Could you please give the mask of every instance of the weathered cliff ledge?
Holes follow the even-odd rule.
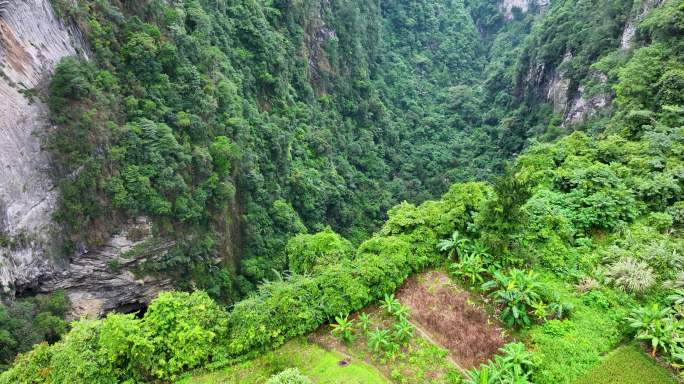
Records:
[[[127,312],[143,308],[163,290],[173,289],[172,282],[167,279],[138,275],[142,263],[147,260],[152,260],[162,255],[174,244],[170,241],[160,241],[152,236],[152,227],[148,218],[139,217],[131,220],[122,227],[120,232],[111,237],[105,245],[93,251],[82,250],[83,252],[73,257],[67,267],[48,276],[38,282],[34,288],[36,292],[46,293],[61,289],[65,290],[72,303],[71,317],[87,316],[100,317],[113,310]]]

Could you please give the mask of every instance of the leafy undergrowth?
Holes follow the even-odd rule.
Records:
[[[520,333],[520,336],[535,353],[539,364],[531,380],[538,384],[555,384],[570,383],[600,362],[601,355],[607,353],[621,341],[622,336],[621,329],[622,319],[627,313],[629,298],[610,289],[598,289],[583,293],[576,293],[572,287],[548,274],[544,279],[547,286],[559,295],[561,301],[571,303],[574,309],[569,319],[561,320],[549,320],[540,325],[536,325]]]
[[[372,343],[369,339],[369,332],[389,330],[397,323],[393,318],[378,307],[373,306],[365,309],[352,317],[356,325],[351,343],[346,343],[332,335],[328,326],[322,327],[310,336],[309,340],[318,344],[329,350],[337,351],[356,360],[363,360],[377,368],[394,383],[406,384],[413,383],[439,384],[460,383],[460,370],[450,357],[447,350],[433,343],[416,332],[413,337],[404,344],[398,345],[394,349],[389,344],[386,348],[373,350]],[[368,317],[367,329],[363,330],[360,324],[359,317],[362,313]]]
[[[411,319],[427,332],[440,344],[449,350],[451,356],[461,368],[466,369],[472,368],[492,358],[505,342],[502,329],[491,319],[484,310],[474,305],[469,294],[453,284],[448,276],[441,272],[433,271],[411,277],[397,292],[397,298],[411,309]]]
[[[648,356],[636,345],[629,345],[620,347],[606,357],[600,365],[594,368],[574,383],[577,384],[611,384],[615,383],[626,384],[676,384],[677,382],[666,370],[656,364],[654,360]]]
[[[355,384],[359,383],[374,384],[382,384],[390,382],[377,370],[361,360],[354,359],[336,352],[326,350],[315,344],[310,343],[303,338],[299,338],[286,343],[283,347],[262,355],[255,359],[218,371],[204,375],[186,378],[179,383],[184,384],[256,384],[265,383],[271,376],[289,368],[295,367],[314,382],[318,384]]]

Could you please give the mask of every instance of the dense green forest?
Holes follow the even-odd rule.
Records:
[[[336,336],[351,343],[364,319],[348,316],[379,300],[397,320],[397,346],[413,337],[408,320],[391,296],[409,276],[430,269],[445,270],[454,283],[479,298],[510,336],[498,356],[436,382],[503,383],[550,383],[601,382],[603,355],[632,340],[646,343],[653,356],[675,373],[684,366],[684,236],[684,3],[665,0],[640,19],[644,5],[635,1],[558,0],[543,8],[513,9],[508,17],[494,0],[426,0],[369,2],[350,0],[124,1],[54,0],[59,16],[77,24],[89,39],[92,59],[68,58],[59,64],[46,98],[58,129],[47,144],[62,175],[58,219],[68,231],[65,256],[78,246],[100,246],[124,219],[142,215],[153,218],[155,239],[174,239],[175,246],[139,271],[173,277],[179,291],[162,293],[143,314],[111,314],[100,320],[80,320],[68,326],[60,319],[68,305],[61,293],[0,308],[0,364],[10,363],[15,354],[44,339],[0,376],[0,383],[68,383],[171,382],[196,369],[213,370],[254,358],[331,322]],[[607,105],[585,120],[573,122],[549,98],[549,84],[565,83],[568,101],[600,95]],[[364,329],[371,349],[391,360],[401,353],[381,330]],[[644,357],[639,350],[620,349],[606,366]],[[622,32],[629,20],[638,20],[631,48],[621,47]],[[268,383],[308,382],[292,369]]]
[[[138,4],[97,1],[56,2],[59,12],[87,32],[94,55],[92,62],[69,58],[59,66],[52,82],[49,101],[55,120],[62,127],[49,145],[64,175],[75,175],[62,181],[59,220],[69,228],[67,247],[100,245],[123,218],[138,215],[153,216],[158,238],[172,237],[178,245],[148,270],[193,280],[216,297],[228,302],[254,289],[254,285],[285,268],[284,247],[289,236],[330,227],[357,243],[380,225],[388,208],[403,200],[419,202],[442,194],[452,182],[486,178],[499,172],[506,150],[496,142],[497,132],[482,125],[480,77],[486,52],[463,2],[384,2],[380,4],[348,1],[242,2],[187,2],[180,4],[155,1]],[[225,274],[207,273],[216,259]]]

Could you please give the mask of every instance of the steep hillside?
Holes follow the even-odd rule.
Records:
[[[504,157],[489,133],[480,127],[478,89],[485,51],[468,11],[461,2],[385,2],[381,5],[351,2],[215,3],[148,3],[58,2],[54,4],[63,21],[84,31],[92,56],[67,59],[58,67],[46,98],[58,129],[46,140],[59,190],[56,217],[65,246],[63,252],[51,252],[73,262],[61,276],[76,275],[81,264],[110,281],[131,273],[160,287],[171,276],[178,287],[198,286],[227,301],[254,289],[255,284],[285,268],[284,245],[290,235],[330,227],[357,242],[379,225],[389,207],[401,200],[420,201],[441,194],[454,181],[486,178],[497,172]],[[115,297],[99,297],[97,283],[76,293],[71,284],[51,284],[48,269],[25,282],[8,280],[5,285],[21,291],[27,288],[40,292],[65,287],[73,300],[86,301],[82,306],[104,310],[145,300],[145,295],[131,298],[122,285],[136,283],[128,278],[114,285]],[[138,222],[152,222],[151,234],[121,242]],[[88,297],[105,305],[87,304]]]
[[[167,382],[192,369],[217,366],[253,356],[318,328],[323,322],[360,309],[392,292],[411,274],[431,266],[452,268],[453,279],[492,280],[486,285],[460,283],[483,298],[491,295],[491,310],[532,350],[539,366],[523,375],[539,383],[570,382],[598,364],[600,356],[631,335],[622,324],[630,306],[664,305],[665,324],[681,324],[679,311],[664,298],[680,285],[682,204],[683,9],[680,2],[582,1],[386,1],[375,3],[352,0],[232,1],[54,1],[52,5],[0,1],[2,72],[0,89],[7,93],[9,125],[1,126],[10,157],[0,156],[7,181],[0,188],[0,274],[6,297],[25,296],[0,306],[1,364],[39,340],[56,341],[67,331],[64,314],[102,316],[111,311],[137,314],[74,323],[62,342],[37,347],[0,378],[0,382]],[[543,292],[512,310],[496,292],[526,274],[541,276]],[[677,368],[680,341],[652,349]],[[207,292],[162,294],[148,309],[147,303],[164,290]],[[48,49],[51,39],[61,39],[60,48]],[[450,250],[454,264],[437,250]],[[30,14],[47,23],[30,24]],[[579,337],[584,350],[572,349]]]

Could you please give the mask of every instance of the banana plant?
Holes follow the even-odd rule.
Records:
[[[679,318],[684,318],[684,289],[677,289],[672,292],[667,298],[667,299],[671,304],[675,311],[675,315]]]
[[[437,247],[439,251],[443,252],[447,252],[447,257],[450,259],[459,259],[463,257],[468,252],[470,240],[464,237],[462,237],[458,231],[453,231],[451,238],[442,240],[438,242]]]
[[[392,313],[395,317],[401,321],[408,319],[409,315],[409,308],[406,306],[401,304],[395,308],[393,313]]]
[[[481,364],[478,369],[472,369],[465,372],[465,376],[464,383],[469,384],[530,384],[529,377],[535,365],[532,359],[532,354],[526,350],[524,344],[520,343],[510,343],[499,349],[499,353],[487,364]]]
[[[403,344],[407,343],[414,335],[414,326],[406,319],[402,319],[393,326],[394,330],[393,335],[396,340]]]
[[[472,286],[484,283],[484,275],[487,271],[484,264],[485,264],[481,256],[475,253],[472,253],[463,257],[460,262],[452,264],[450,267],[450,271],[452,276],[459,279]]]
[[[503,322],[510,327],[517,326],[527,326],[532,324],[528,313],[532,308],[535,303],[542,301],[540,293],[542,287],[538,280],[537,275],[531,271],[526,272],[518,269],[512,269],[506,274],[497,271],[494,275],[494,279],[482,284],[481,289],[484,291],[494,290],[488,294],[493,298],[495,303],[501,307],[500,317]]]
[[[465,384],[492,384],[497,383],[497,377],[496,370],[491,367],[487,365],[481,365],[479,369],[471,369],[466,371],[464,381]]]
[[[364,332],[368,332],[370,325],[370,320],[369,316],[365,313],[361,313],[358,318],[360,327]]]
[[[532,369],[534,368],[535,364],[532,359],[532,353],[527,351],[523,343],[510,343],[499,349],[501,355],[497,355],[495,358],[500,366],[509,368],[513,377],[527,377]]]
[[[630,326],[636,330],[636,339],[648,341],[651,347],[651,355],[655,356],[659,349],[664,352],[671,351],[673,346],[682,341],[682,339],[680,335],[683,327],[680,321],[676,320],[672,314],[672,308],[662,308],[656,303],[650,306],[634,309],[630,315],[626,319]]]
[[[335,336],[339,338],[346,343],[352,342],[354,338],[353,333],[353,320],[348,319],[348,315],[341,315],[336,316],[335,319],[337,323],[335,324],[330,324],[333,329],[331,333]]]
[[[372,351],[379,352],[388,348],[390,344],[390,338],[389,331],[385,330],[376,329],[375,331],[369,332],[368,337],[368,344]]]
[[[381,307],[389,314],[393,315],[399,311],[402,305],[394,296],[395,295],[391,294],[389,295],[385,295],[384,298],[381,303]]]

